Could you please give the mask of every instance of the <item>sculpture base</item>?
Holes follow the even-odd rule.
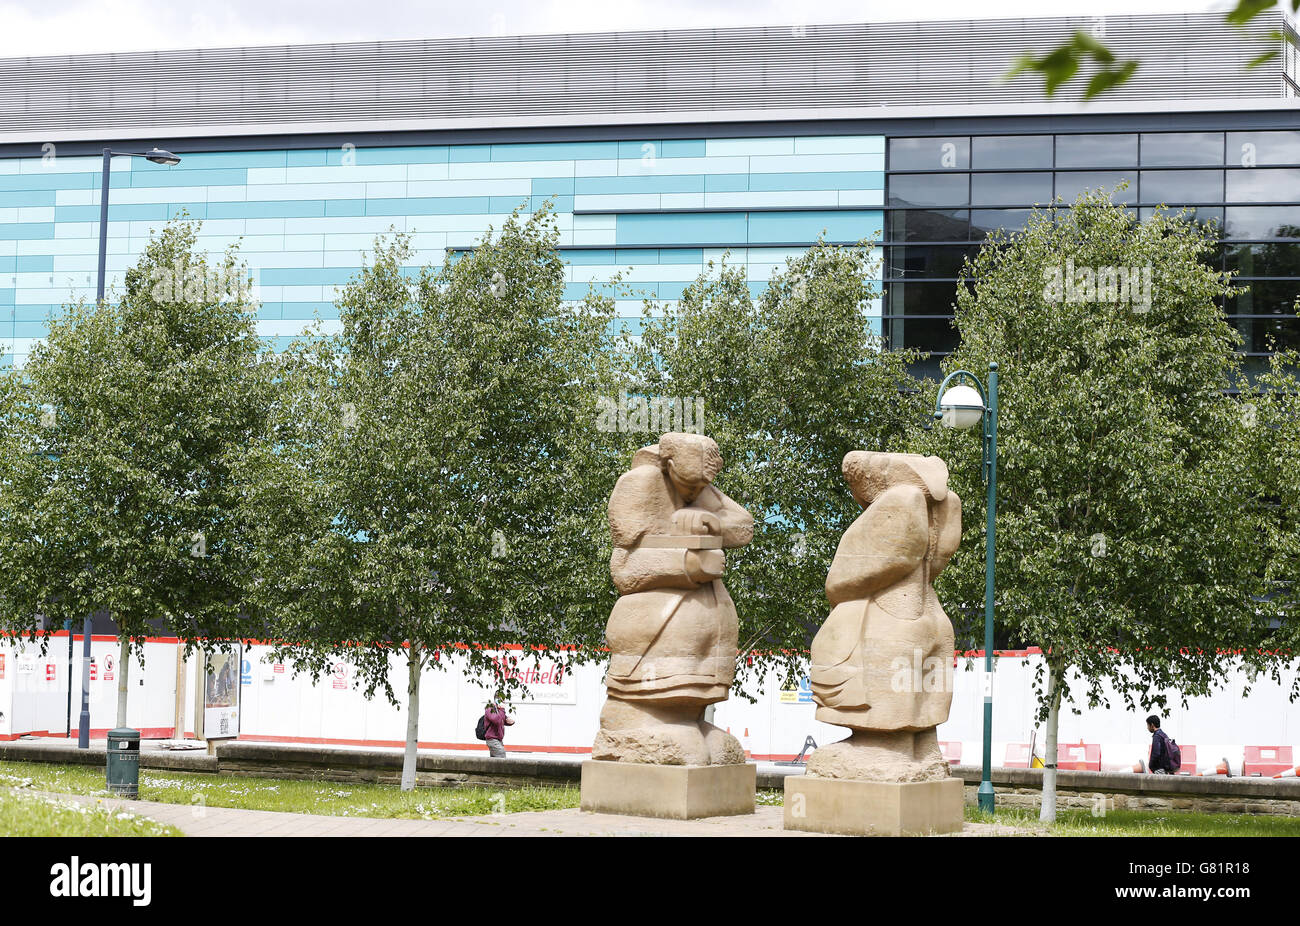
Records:
[[[963,781],[955,778],[925,782],[886,782],[823,778],[792,775],[785,778],[784,829],[850,835],[902,836],[957,832],[963,829]]]
[[[581,763],[581,811],[678,819],[685,819],[754,813],[755,807],[756,766],[752,764],[701,766],[671,766],[592,760]]]

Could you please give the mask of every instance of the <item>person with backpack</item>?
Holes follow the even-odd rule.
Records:
[[[484,713],[479,719],[476,729],[476,737],[485,742],[489,750],[490,758],[503,758],[507,756],[503,743],[505,727],[515,723],[498,703],[490,701],[486,704]]]
[[[1148,731],[1153,734],[1148,767],[1152,774],[1177,774],[1181,765],[1181,751],[1176,742],[1161,729],[1161,722],[1158,716],[1152,715],[1147,718],[1146,724]]]

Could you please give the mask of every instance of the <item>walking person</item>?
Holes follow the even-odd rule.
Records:
[[[514,725],[514,721],[497,702],[489,701],[486,705],[483,717],[484,739],[489,749],[490,757],[495,758],[503,758],[507,756],[503,743],[505,726]]]
[[[1161,728],[1161,722],[1159,716],[1151,715],[1146,719],[1147,730],[1153,735],[1148,765],[1151,774],[1177,775],[1181,765],[1181,752],[1175,741],[1170,738]]]

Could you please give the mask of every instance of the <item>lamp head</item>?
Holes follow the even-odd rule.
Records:
[[[945,427],[963,429],[968,429],[976,425],[981,419],[985,411],[983,402],[978,391],[969,385],[955,385],[946,390],[940,400],[941,419]]]
[[[161,149],[155,147],[145,154],[146,159],[154,163],[163,165],[172,166],[180,163],[181,158],[168,151]]]

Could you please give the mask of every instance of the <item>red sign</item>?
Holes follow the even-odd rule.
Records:
[[[114,680],[114,668],[115,666],[114,659],[111,654],[105,657],[103,681],[110,681]]]
[[[57,666],[53,663],[46,663],[45,670],[46,682],[53,682],[56,680]]]
[[[5,654],[0,653],[0,680],[4,679],[5,673]]]
[[[284,674],[285,670],[285,667],[283,663],[274,663],[272,668],[274,674]]]
[[[90,681],[97,681],[97,665],[93,657],[90,661],[89,674]]]
[[[345,689],[348,687],[347,682],[347,668],[346,664],[340,662],[335,664],[333,668],[333,689]]]

